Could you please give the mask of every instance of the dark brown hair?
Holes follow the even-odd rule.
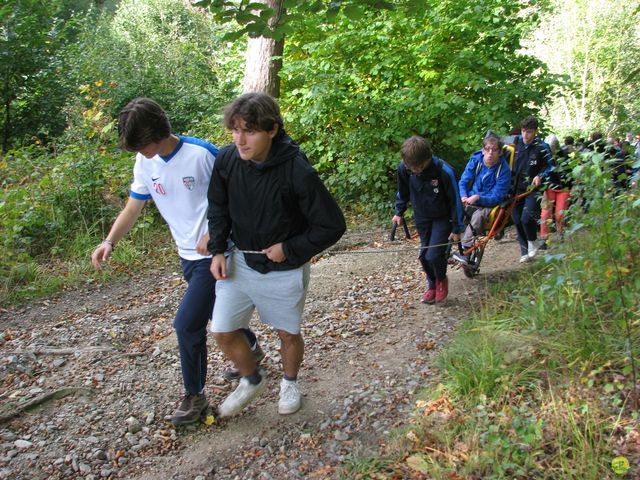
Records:
[[[119,141],[122,148],[129,151],[138,151],[150,144],[159,142],[170,136],[171,132],[171,125],[165,112],[159,104],[148,98],[142,97],[138,97],[128,103],[121,111],[119,116],[118,125]]]
[[[269,94],[257,92],[243,94],[225,107],[223,124],[229,129],[233,129],[238,119],[245,120],[247,128],[260,131],[271,132],[276,124],[280,133],[283,129],[283,121],[278,104]]]
[[[412,168],[419,167],[432,160],[432,151],[428,140],[420,136],[415,135],[405,140],[401,147],[401,155],[403,162],[407,167]]]
[[[533,129],[537,130],[538,128],[538,121],[536,117],[532,116],[528,116],[523,119],[520,124],[521,129]]]

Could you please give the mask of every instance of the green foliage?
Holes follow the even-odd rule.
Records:
[[[489,0],[482,8],[459,0],[451,0],[444,2],[437,2],[411,12],[397,11],[366,13],[359,21],[340,16],[330,28],[319,27],[310,21],[296,34],[289,37],[285,53],[287,60],[283,68],[283,106],[291,133],[301,141],[309,156],[343,204],[361,202],[374,210],[387,210],[395,187],[395,168],[399,160],[398,150],[403,140],[413,134],[425,134],[433,143],[435,153],[461,169],[487,129],[505,132],[522,117],[542,104],[551,84],[542,64],[531,57],[517,53],[521,37],[535,24],[536,15],[520,18],[520,5],[504,0]]]
[[[226,28],[215,24],[207,14],[190,6],[181,0],[123,0],[113,14],[105,13],[99,18],[96,25],[89,26],[83,31],[79,42],[67,51],[66,58],[73,67],[69,80],[74,85],[90,84],[95,81],[102,81],[113,86],[109,93],[110,105],[107,113],[114,117],[126,103],[135,97],[146,96],[153,98],[165,108],[171,120],[174,131],[199,135],[216,140],[223,132],[218,122],[220,108],[239,90],[242,62],[238,47],[220,40]],[[73,103],[70,108],[77,111]]]
[[[1,83],[0,126],[2,130],[2,150],[6,150],[12,146],[31,142],[35,139],[45,139],[51,135],[58,135],[64,129],[65,123],[61,111],[68,92],[63,80],[68,72],[60,56],[65,46],[75,41],[80,24],[84,21],[89,2],[60,0],[45,2],[37,0],[8,0],[0,12],[0,72],[3,79]]]
[[[278,40],[293,32],[312,15],[316,23],[334,22],[340,12],[352,20],[360,20],[366,12],[375,9],[395,9],[396,3],[379,0],[341,0],[326,2],[317,0],[301,2],[296,0],[275,0],[271,2],[251,0],[232,1],[214,0],[198,0],[193,3],[200,7],[208,8],[216,20],[222,23],[236,22],[237,28],[227,33],[225,39],[236,40],[246,34],[252,37],[264,36]],[[405,6],[409,7],[420,2],[413,1],[404,1]],[[273,18],[278,15],[276,8],[282,9],[278,21],[273,23]]]
[[[579,132],[585,136],[595,131],[622,136],[626,132],[636,132],[638,128],[638,117],[640,110],[640,100],[636,93],[640,85],[640,70],[637,63],[640,53],[640,33],[637,27],[640,17],[637,2],[620,2],[613,0],[561,0],[555,0],[554,8],[545,14],[540,29],[530,43],[532,51],[549,65],[550,71],[565,77],[566,81],[561,84],[549,103],[548,116],[555,132],[563,134]]]
[[[73,130],[68,133],[68,138],[73,138],[74,144],[57,149],[53,144],[48,148],[32,146],[10,151],[0,158],[0,231],[0,299],[25,298],[31,294],[43,294],[63,283],[65,279],[49,272],[49,279],[45,278],[48,270],[40,265],[78,256],[88,265],[88,254],[108,230],[116,214],[122,207],[131,175],[132,155],[117,148],[113,119],[106,114],[105,88],[99,83],[83,87],[83,95],[92,102],[77,118]],[[155,222],[150,218],[139,226],[138,237],[153,227]],[[26,290],[22,295],[15,290]]]

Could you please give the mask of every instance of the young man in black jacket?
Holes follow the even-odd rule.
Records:
[[[512,212],[512,219],[516,227],[518,240],[521,252],[520,262],[523,263],[535,258],[541,243],[537,238],[538,225],[540,218],[540,205],[541,193],[537,189],[541,187],[543,181],[548,175],[553,163],[552,154],[548,146],[538,136],[538,121],[533,115],[523,119],[521,123],[521,135],[515,137],[515,145],[516,149],[514,167],[512,173],[512,179],[514,183],[514,191],[516,195],[521,194],[530,189],[537,190],[517,201]]]
[[[225,108],[224,125],[233,132],[233,144],[222,149],[216,160],[209,188],[209,250],[213,256],[210,270],[216,279],[216,302],[212,319],[211,330],[220,348],[234,363],[242,376],[238,387],[219,407],[220,417],[236,415],[266,388],[266,373],[257,367],[242,329],[248,326],[253,310],[257,309],[262,322],[276,329],[280,338],[284,375],[280,387],[279,414],[295,413],[301,405],[297,375],[303,358],[304,344],[300,331],[301,318],[309,280],[309,260],[339,240],[346,228],[343,214],[296,143],[285,133],[279,107],[273,98],[263,93],[250,93],[242,95]],[[229,234],[236,246],[229,256],[225,256]]]

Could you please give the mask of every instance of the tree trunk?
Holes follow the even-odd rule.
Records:
[[[243,92],[265,92],[277,98],[280,94],[280,80],[278,75],[282,65],[282,58],[284,43],[284,39],[278,40],[261,36],[256,38],[249,38],[246,56],[245,71],[243,86]],[[264,0],[263,3],[277,11],[276,15],[270,19],[269,26],[273,26],[279,20],[283,10],[283,0]]]

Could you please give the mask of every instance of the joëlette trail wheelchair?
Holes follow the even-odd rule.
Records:
[[[462,268],[463,272],[468,278],[472,278],[478,275],[482,258],[487,244],[491,239],[500,240],[504,235],[504,231],[507,226],[511,225],[511,214],[517,202],[535,191],[535,189],[531,189],[517,195],[509,194],[505,200],[500,204],[493,208],[485,224],[485,236],[474,231],[472,226],[473,238],[473,243],[471,247],[464,249],[461,243],[458,246],[459,254],[467,259],[465,262],[458,260],[459,256],[454,254],[449,258],[453,259],[452,263],[457,264]],[[465,212],[465,220],[470,220],[470,213]]]

